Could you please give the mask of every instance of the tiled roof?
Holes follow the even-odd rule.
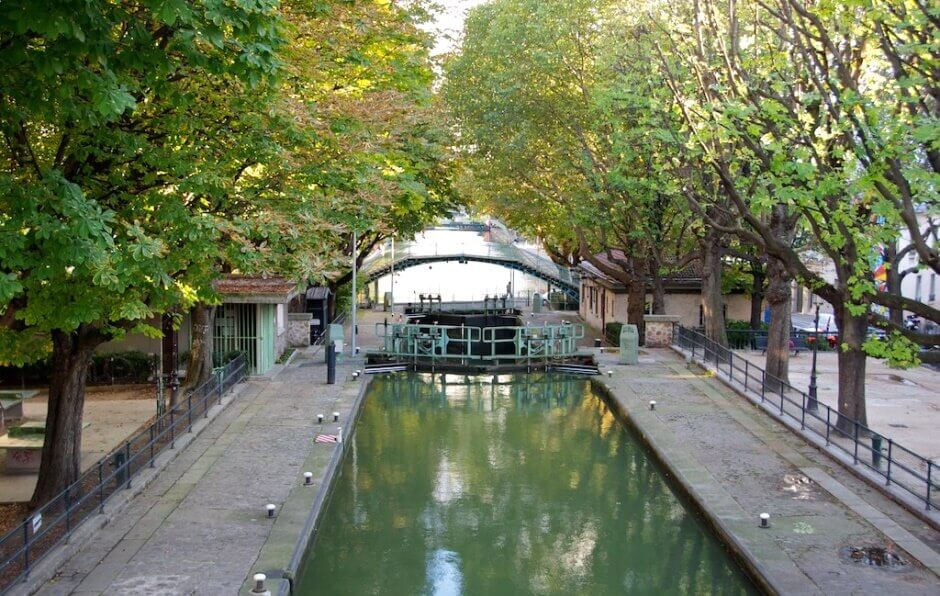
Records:
[[[285,296],[294,292],[297,286],[295,282],[282,277],[270,277],[229,274],[215,281],[214,286],[215,290],[223,296],[244,295],[260,295]]]

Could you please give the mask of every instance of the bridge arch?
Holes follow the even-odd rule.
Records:
[[[525,273],[548,283],[564,292],[572,302],[578,303],[580,296],[580,289],[578,279],[567,268],[561,267],[548,259],[533,254],[514,246],[489,243],[493,245],[478,251],[471,251],[443,254],[421,254],[414,251],[407,245],[392,259],[390,253],[382,254],[366,260],[360,273],[366,282],[370,283],[391,273],[393,265],[395,272],[421,265],[446,262],[477,262],[496,265]]]

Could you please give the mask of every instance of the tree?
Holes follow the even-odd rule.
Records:
[[[8,2],[0,6],[0,129],[4,139],[0,185],[0,314],[3,324],[0,360],[19,364],[43,355],[43,348],[51,349],[53,367],[41,469],[32,504],[46,502],[79,476],[84,383],[94,349],[99,344],[132,329],[155,332],[144,325],[147,318],[191,304],[214,273],[204,257],[215,253],[217,228],[208,208],[194,214],[185,203],[212,168],[203,157],[207,148],[227,133],[228,120],[238,115],[216,112],[217,102],[202,103],[205,96],[264,84],[276,70],[275,52],[281,40],[280,20],[271,3],[260,0],[229,5],[150,2],[114,4]]]

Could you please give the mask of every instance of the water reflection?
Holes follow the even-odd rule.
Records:
[[[583,379],[553,375],[528,375],[516,379],[448,376],[446,385],[440,375],[400,375],[374,379],[354,439],[356,466],[347,458],[300,585],[300,594],[592,594],[627,593],[742,594],[753,590],[717,541],[676,498],[646,454]]]

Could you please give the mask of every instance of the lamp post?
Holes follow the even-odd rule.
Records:
[[[820,306],[817,302],[815,310],[814,333],[814,337],[812,353],[812,363],[809,387],[809,398],[807,406],[809,410],[814,411],[818,410],[817,389],[817,362],[818,342],[819,336],[818,332],[819,328],[819,310]]]

